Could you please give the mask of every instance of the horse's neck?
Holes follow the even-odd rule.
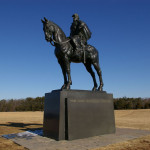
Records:
[[[62,30],[60,28],[56,26],[55,29],[55,31],[53,35],[55,41],[60,42],[61,42],[65,41],[66,37],[66,36]]]

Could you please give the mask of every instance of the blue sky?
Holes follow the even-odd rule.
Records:
[[[72,14],[77,13],[79,14],[80,19],[86,22],[92,33],[92,37],[88,42],[98,49],[104,84],[104,90],[109,93],[113,93],[114,97],[150,97],[150,0],[81,0],[72,1],[70,0],[20,0],[0,0],[0,80],[0,99],[21,98],[42,96],[46,93],[61,87],[63,83],[63,78],[60,67],[54,54],[54,48],[49,43],[45,41],[43,30],[43,26],[41,22],[41,18],[45,17],[53,21],[61,27],[68,37],[70,33],[70,26],[72,22]],[[78,64],[72,63],[71,66],[72,81],[73,81],[72,89],[81,89],[88,90],[92,89],[93,85],[92,79],[82,64]]]

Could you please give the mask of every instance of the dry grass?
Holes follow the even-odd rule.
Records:
[[[141,109],[137,110],[119,110],[115,111],[115,114],[116,126],[122,128],[130,128],[137,129],[150,130],[150,109]]]
[[[36,112],[0,112],[0,124],[3,123],[13,122],[28,123],[36,123],[40,124],[38,123],[42,124],[43,122],[43,112],[38,111]]]
[[[43,112],[0,112],[0,135],[21,132],[29,129],[30,128],[41,128],[43,123]],[[150,130],[150,109],[146,109],[148,110],[119,110],[115,111],[116,127],[127,128],[132,128],[139,129]],[[150,136],[145,136],[145,137],[120,143],[106,146],[95,150],[150,150]],[[4,139],[5,138],[0,138],[0,150],[26,150],[25,148],[14,143],[10,140]]]
[[[150,135],[148,136],[142,137],[138,139],[131,140],[124,142],[115,144],[109,145],[108,146],[95,149],[91,149],[94,150],[150,150]]]
[[[43,112],[0,112],[0,135],[15,133],[22,132],[29,129],[37,128],[41,128],[43,123]],[[0,150],[25,150],[27,149],[23,147],[16,144],[10,140],[4,139],[5,138],[0,138]]]

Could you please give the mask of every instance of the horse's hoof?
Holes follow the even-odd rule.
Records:
[[[64,84],[61,88],[62,90],[65,89],[66,89],[66,85]]]
[[[103,87],[101,86],[99,86],[98,91],[103,91]]]
[[[96,91],[96,87],[93,87],[92,91]]]
[[[65,89],[69,90],[70,89],[70,85],[65,87],[67,88]]]

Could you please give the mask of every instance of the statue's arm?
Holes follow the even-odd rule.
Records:
[[[72,25],[71,24],[70,31],[70,36],[71,38],[74,34],[74,29]]]
[[[84,28],[85,24],[84,22],[80,21],[79,29],[80,29]]]

